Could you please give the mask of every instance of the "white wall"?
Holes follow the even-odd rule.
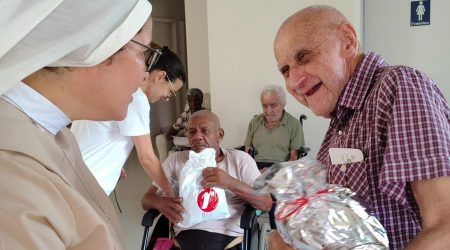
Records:
[[[186,37],[188,65],[187,63],[189,83],[190,88],[194,87],[202,89],[203,92],[210,92],[209,56],[208,41],[208,26],[206,4],[206,0],[185,0]]]
[[[431,1],[431,10],[430,25],[411,27],[409,23],[410,17],[410,1],[375,0],[377,1],[365,1],[364,6],[364,51],[375,51],[382,55],[387,62],[392,65],[401,64],[414,67],[424,72],[433,78],[446,97],[448,102],[450,99],[450,86],[449,82],[450,74],[449,66],[450,56],[450,16],[447,11],[450,10],[450,1],[446,0],[435,0]]]
[[[212,109],[220,118],[225,132],[224,147],[232,147],[243,144],[249,120],[256,114],[261,112],[259,94],[262,87],[268,84],[279,84],[284,86],[284,82],[277,69],[273,53],[273,42],[276,32],[281,24],[286,18],[300,9],[310,5],[320,3],[333,5],[344,13],[355,25],[359,31],[362,27],[361,15],[362,11],[362,2],[358,0],[330,0],[326,1],[288,0],[269,1],[265,0],[229,0],[223,1],[209,0],[185,0],[188,61],[190,87],[203,87],[196,81],[207,76],[211,93],[211,103]],[[288,94],[286,110],[297,117],[304,112],[308,117],[304,129],[306,143],[312,150],[312,155],[316,154],[328,126],[329,121],[315,116]],[[205,9],[206,16],[198,9]],[[207,42],[203,41],[207,34]]]

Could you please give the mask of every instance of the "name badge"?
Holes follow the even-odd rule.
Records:
[[[360,162],[364,160],[363,152],[362,151],[358,149],[346,148],[330,148],[329,150],[329,154],[331,159],[331,163],[334,165],[343,164],[348,164]]]

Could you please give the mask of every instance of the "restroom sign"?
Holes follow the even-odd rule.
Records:
[[[432,0],[425,0],[419,1],[413,0],[415,1],[411,1],[411,15],[410,26],[430,25],[430,11],[431,13],[430,2]]]

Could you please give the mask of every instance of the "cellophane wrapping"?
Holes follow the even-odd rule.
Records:
[[[319,249],[388,249],[389,244],[386,230],[376,218],[368,213],[366,209],[358,199],[355,193],[349,189],[338,185],[334,185],[326,183],[326,168],[318,160],[307,157],[298,160],[274,164],[254,182],[254,188],[261,193],[272,193],[277,200],[275,215],[277,229],[284,241],[296,249],[308,250]]]

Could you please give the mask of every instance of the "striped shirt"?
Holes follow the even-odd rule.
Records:
[[[380,221],[387,230],[391,249],[403,249],[421,230],[421,219],[419,210],[411,191],[410,182],[450,175],[450,108],[442,93],[430,78],[417,70],[403,66],[388,66],[380,56],[372,52],[365,56],[344,90],[339,101],[335,116],[331,121],[317,158],[328,167],[328,182],[343,185],[355,191],[363,200],[366,206]],[[362,162],[343,165],[331,165],[328,148],[354,148],[363,151],[364,158]]]

